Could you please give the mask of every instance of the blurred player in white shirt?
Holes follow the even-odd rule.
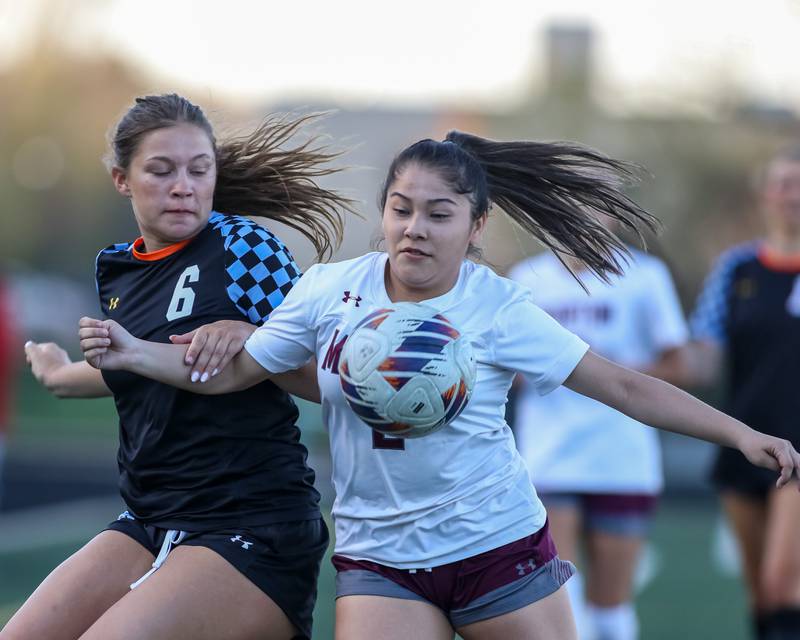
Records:
[[[542,398],[524,378],[519,386],[514,425],[517,443],[546,508],[553,536],[561,556],[574,561],[582,552],[585,558],[585,597],[581,573],[568,584],[580,636],[600,640],[632,640],[638,636],[638,625],[631,595],[636,564],[663,481],[660,449],[656,432],[610,407],[562,387]],[[665,264],[654,257],[632,249],[622,275],[614,275],[607,284],[573,261],[568,262],[580,277],[582,286],[550,251],[522,261],[512,269],[508,276],[529,288],[536,304],[585,341],[599,355],[630,368],[649,373],[676,384],[683,383],[682,350],[689,336],[675,288]]]

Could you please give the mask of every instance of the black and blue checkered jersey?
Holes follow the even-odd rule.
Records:
[[[719,343],[727,357],[726,411],[756,429],[793,440],[796,446],[800,444],[800,428],[796,424],[800,409],[800,396],[797,392],[797,381],[800,377],[800,261],[789,261],[772,259],[761,242],[738,245],[723,254],[707,278],[690,322],[693,338]]]
[[[145,522],[169,529],[200,530],[243,524],[262,524],[319,517],[318,494],[313,487],[314,474],[306,464],[307,453],[295,424],[299,412],[289,396],[269,381],[243,391],[220,396],[197,395],[123,371],[102,371],[106,383],[113,392],[120,420],[120,445],[118,455],[121,494],[132,514]],[[245,217],[212,213],[207,226],[195,238],[152,253],[143,253],[141,240],[112,246],[100,252],[96,264],[97,287],[103,315],[117,321],[138,338],[165,343],[170,335],[183,333],[222,319],[247,320],[260,325],[283,299],[301,274],[288,249],[272,233]]]

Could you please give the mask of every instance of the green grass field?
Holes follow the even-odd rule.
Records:
[[[637,602],[640,617],[643,640],[707,639],[746,640],[746,619],[742,589],[737,579],[720,575],[710,561],[710,543],[717,512],[711,502],[665,502],[657,517],[652,538],[653,546],[660,558],[661,569],[640,595]],[[63,543],[11,554],[0,554],[0,622],[5,622],[24,599],[57,563],[80,546],[81,540],[70,540]],[[315,617],[315,640],[326,640],[333,637],[333,569],[326,558],[319,584],[319,597]],[[98,529],[105,522],[96,522]]]
[[[657,516],[651,539],[660,569],[654,579],[647,584],[637,599],[643,640],[710,639],[747,640],[746,607],[738,578],[723,576],[711,561],[711,542],[717,519],[717,507],[712,500],[674,501],[664,499]],[[28,374],[20,380],[19,409],[14,445],[33,452],[41,447],[51,450],[63,444],[80,447],[102,444],[101,450],[106,452],[116,439],[116,416],[112,401],[56,400],[39,388]],[[42,543],[20,551],[0,553],[0,624],[4,623],[49,571],[117,514],[104,512],[82,517],[81,523],[48,521],[46,513],[39,527],[51,528],[57,535],[41,535]],[[315,640],[332,639],[334,574],[330,562],[326,558],[319,584],[319,596],[315,619]],[[305,405],[302,422],[308,443],[325,441],[318,427],[318,414]],[[0,549],[3,549],[4,520],[11,518],[0,513]]]

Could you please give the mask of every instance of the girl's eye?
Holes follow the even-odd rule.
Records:
[[[408,213],[408,209],[396,208],[394,210],[396,214],[401,215],[407,215]]]
[[[445,219],[449,217],[447,213],[443,213],[434,212],[430,214],[430,217],[434,219],[441,220]]]
[[[170,171],[165,169],[152,169],[151,168],[150,173],[157,176],[164,176],[169,175]]]
[[[207,169],[196,169],[189,172],[193,175],[198,176],[202,176],[206,174],[207,173]]]

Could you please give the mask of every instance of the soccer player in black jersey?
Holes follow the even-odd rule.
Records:
[[[726,359],[727,412],[760,430],[792,441],[795,447],[800,446],[800,392],[797,385],[800,380],[800,144],[781,152],[769,163],[761,179],[760,202],[767,232],[763,240],[736,246],[721,256],[707,280],[692,319],[692,331],[698,343],[696,373],[706,383],[721,374]],[[800,495],[789,486],[776,490],[771,474],[748,463],[737,450],[720,449],[713,471],[713,479],[721,495],[723,507],[738,539],[758,639],[779,640],[800,638],[800,540],[797,529],[800,518]]]
[[[309,638],[319,565],[329,539],[296,425],[298,410],[287,393],[270,382],[218,397],[196,395],[125,372],[100,372],[84,362],[72,362],[59,346],[28,343],[26,351],[36,377],[61,396],[114,396],[120,419],[120,490],[128,509],[106,529],[52,572],[0,633],[2,640],[132,639]],[[268,120],[248,138],[217,143],[202,110],[178,95],[140,97],[118,124],[112,143],[111,173],[116,189],[130,200],[141,235],[135,242],[114,245],[100,252],[95,266],[102,313],[123,323],[139,337],[161,342],[209,323],[222,323],[221,333],[235,336],[230,348],[235,353],[254,327],[265,321],[299,277],[299,270],[287,248],[270,232],[236,213],[245,212],[285,221],[303,231],[322,254],[331,249],[350,201],[317,186],[310,178],[334,171],[324,164],[333,156],[311,142],[285,150],[280,148],[305,120]],[[301,373],[273,381],[313,398],[317,390],[303,388]]]

